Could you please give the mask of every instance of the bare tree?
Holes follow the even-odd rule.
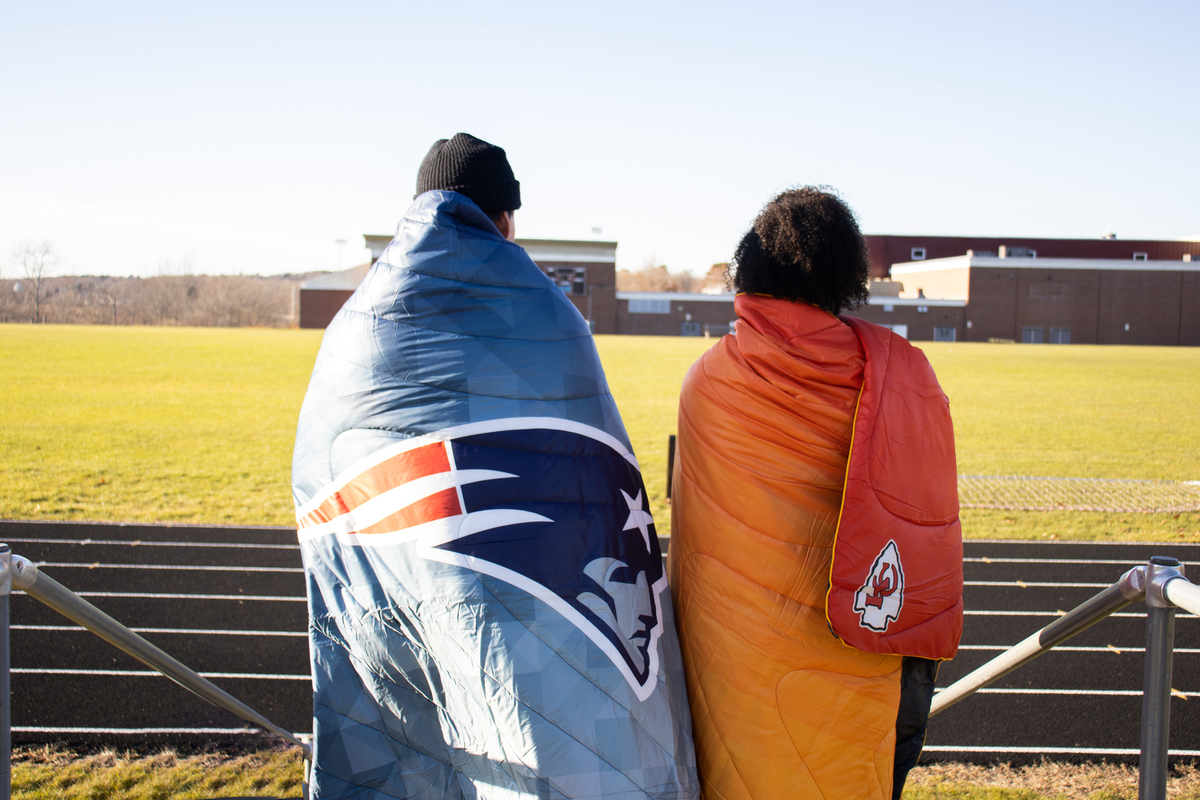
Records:
[[[617,276],[617,287],[619,291],[666,292],[693,292],[694,277],[686,271],[672,273],[666,265],[656,264],[657,258],[651,256],[640,269],[635,271],[621,270]]]
[[[10,258],[11,262],[19,268],[27,280],[32,282],[34,305],[34,313],[33,318],[35,322],[40,318],[45,289],[43,282],[58,264],[58,256],[53,246],[49,241],[44,240],[40,243],[24,242],[15,247]]]
[[[732,292],[732,275],[729,262],[720,262],[712,265],[707,273],[699,281],[697,287],[701,293],[712,294],[720,294]]]

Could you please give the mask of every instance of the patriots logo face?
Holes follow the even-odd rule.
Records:
[[[890,623],[897,619],[902,608],[905,584],[903,568],[897,546],[893,540],[889,540],[877,556],[864,584],[856,591],[854,599],[854,610],[859,613],[860,626],[879,633],[885,633]]]
[[[394,445],[360,462],[297,511],[301,541],[331,534],[347,545],[380,547],[413,543],[420,558],[458,566],[496,578],[541,599],[572,623],[606,654],[642,701],[656,689],[662,614],[661,596],[667,585],[653,520],[649,513],[637,460],[617,438],[591,426],[550,418],[513,418],[459,426]]]

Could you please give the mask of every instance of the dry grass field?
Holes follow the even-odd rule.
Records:
[[[225,755],[214,752],[190,756],[169,751],[147,754],[107,751],[82,755],[53,747],[18,749],[13,760],[13,800],[204,800],[221,797],[300,797],[303,766],[297,750],[274,750],[245,755]],[[1132,767],[1108,765],[1068,765],[1046,762],[1019,768],[1002,765],[988,767],[956,764],[919,765],[911,772],[903,796],[904,800],[1136,800],[1139,775]],[[1173,772],[1168,781],[1168,795],[1179,800],[1200,799],[1200,771],[1186,766]]]

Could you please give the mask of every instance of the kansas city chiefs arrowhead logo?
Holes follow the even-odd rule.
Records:
[[[899,553],[894,540],[889,540],[887,544],[878,554],[864,583],[854,595],[854,610],[859,613],[860,626],[879,633],[885,632],[890,624],[898,618],[903,604],[904,575]]]

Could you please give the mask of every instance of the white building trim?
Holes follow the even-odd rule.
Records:
[[[617,242],[584,240],[551,240],[518,238],[515,243],[524,248],[528,254],[535,262],[586,263],[616,263]]]
[[[868,301],[868,305],[875,306],[884,306],[923,307],[927,306],[934,307],[966,307],[967,300],[953,299],[917,298],[885,297],[871,297]]]
[[[365,277],[372,264],[362,264],[345,270],[316,277],[302,283],[299,288],[306,290],[326,290],[351,291],[355,290]]]
[[[654,300],[666,300],[674,302],[717,302],[732,303],[736,295],[730,294],[717,295],[697,293],[647,292],[617,292],[615,297],[619,300],[639,299]]]
[[[1073,259],[1051,258],[1006,258],[964,255],[960,256],[891,265],[890,275],[894,279],[909,275],[941,271],[959,270],[974,267],[1017,269],[1060,269],[1151,272],[1200,272],[1200,262],[1176,260],[1135,261],[1131,259]]]
[[[615,263],[617,242],[613,241],[529,239],[518,238],[515,243],[522,247],[535,262],[586,263]],[[370,248],[373,260],[381,257],[393,239],[392,235],[363,234],[365,245]]]

